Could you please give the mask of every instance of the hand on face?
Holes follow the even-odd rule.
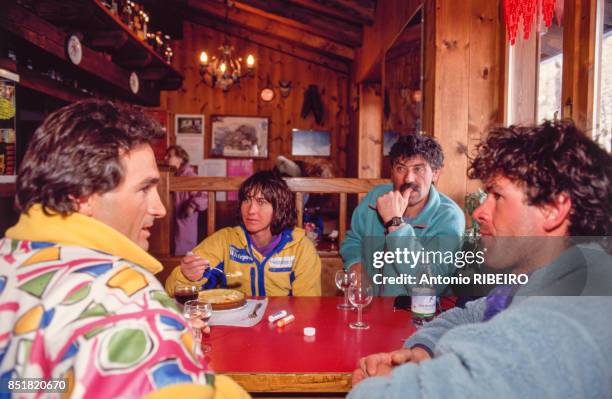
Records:
[[[421,348],[411,348],[413,349],[404,348],[391,352],[374,354],[360,359],[358,363],[358,368],[352,373],[352,384],[353,386],[360,382],[367,377],[388,375],[394,367],[409,362],[419,363],[421,361],[430,359],[428,352]]]
[[[376,208],[384,224],[394,217],[402,217],[408,206],[410,195],[413,191],[410,187],[401,192],[396,190],[387,193],[379,197],[376,202]]]
[[[208,260],[202,258],[192,253],[188,253],[186,256],[181,259],[180,268],[181,271],[184,276],[191,281],[197,281],[201,279],[206,269],[210,268],[210,264]]]

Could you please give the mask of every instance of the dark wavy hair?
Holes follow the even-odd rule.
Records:
[[[399,137],[398,141],[392,146],[389,154],[391,159],[391,164],[394,165],[402,158],[411,158],[418,155],[422,156],[429,164],[433,171],[439,170],[443,165],[444,157],[442,149],[437,140],[430,136],[417,134],[411,134],[409,135]]]
[[[175,156],[176,156],[181,159],[181,168],[187,164],[188,164],[190,159],[188,154],[186,150],[182,147],[178,145],[172,145],[168,147],[166,151],[166,155],[169,156],[171,152],[173,152]]]
[[[120,184],[124,176],[124,171],[119,157],[138,145],[148,143],[155,138],[162,137],[163,132],[159,124],[134,107],[103,100],[90,99],[77,102],[51,113],[35,132],[21,164],[17,180],[16,205],[21,212],[26,212],[33,204],[41,204],[46,213],[55,212],[66,215],[78,210],[73,200],[96,193],[102,194],[112,190]]]
[[[279,174],[272,171],[261,171],[252,175],[242,183],[239,189],[239,200],[241,204],[250,196],[261,193],[266,200],[272,204],[273,208],[273,217],[271,225],[271,231],[273,235],[277,235],[285,229],[295,227],[297,219],[297,215],[293,195],[285,181],[281,178]]]
[[[486,182],[498,176],[503,176],[523,187],[530,205],[542,205],[553,202],[558,194],[565,193],[572,199],[569,233],[574,236],[608,236],[611,230],[612,214],[611,210],[612,198],[611,180],[612,172],[612,156],[590,139],[570,121],[555,122],[547,121],[537,126],[511,126],[507,128],[497,128],[490,132],[485,141],[477,145],[477,155],[468,170],[468,177]]]

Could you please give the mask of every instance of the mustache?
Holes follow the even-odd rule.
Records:
[[[418,191],[416,184],[412,183],[404,183],[399,187],[399,191],[402,193],[407,190],[410,189],[414,189],[412,190]]]

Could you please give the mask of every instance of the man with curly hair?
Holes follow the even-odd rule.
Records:
[[[340,250],[345,269],[354,271],[374,279],[374,283],[378,284],[377,294],[392,295],[410,294],[409,287],[403,284],[383,284],[376,276],[392,279],[407,274],[418,276],[424,272],[423,265],[389,264],[381,269],[374,268],[368,258],[371,254],[380,250],[385,246],[386,250],[392,252],[397,248],[401,250],[407,247],[419,250],[424,247],[442,252],[455,250],[459,248],[465,225],[463,210],[451,199],[437,190],[433,183],[437,180],[442,167],[444,158],[442,149],[437,141],[429,136],[413,134],[401,137],[391,148],[390,155],[392,168],[391,173],[392,184],[380,185],[371,190],[354,211],[351,221],[351,229],[347,234]],[[431,266],[432,275],[446,276],[455,273],[455,266],[449,263],[440,262]]]
[[[261,171],[254,174],[243,182],[239,189],[240,214],[241,220],[240,225],[219,230],[204,240],[189,254],[182,258],[180,265],[176,267],[166,281],[166,290],[173,295],[176,283],[199,286],[203,289],[232,285],[249,296],[321,296],[321,261],[312,242],[307,238],[303,229],[296,227],[297,216],[292,193],[284,180],[272,171]],[[226,274],[230,274],[232,278],[226,278]]]
[[[412,335],[401,349],[391,353],[379,353],[361,359],[353,375],[354,388],[348,398],[428,397],[433,398],[464,397],[532,398],[555,397],[587,398],[608,397],[612,391],[612,325],[608,317],[612,303],[612,260],[605,242],[610,234],[612,197],[612,157],[569,122],[546,122],[539,126],[500,128],[492,131],[480,146],[469,170],[469,176],[483,181],[488,196],[473,215],[480,224],[487,266],[498,275],[528,275],[528,283],[521,285],[498,285],[488,296],[469,303],[464,309],[457,308],[447,311]]]

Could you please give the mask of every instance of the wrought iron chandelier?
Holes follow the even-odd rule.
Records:
[[[220,88],[225,92],[229,91],[232,85],[240,83],[240,79],[245,77],[254,75],[255,59],[250,53],[246,59],[246,65],[243,67],[243,58],[234,56],[234,47],[226,43],[218,48],[219,52],[219,56],[214,56],[209,60],[208,54],[203,50],[200,55],[200,75],[203,82],[209,84],[213,87]]]

